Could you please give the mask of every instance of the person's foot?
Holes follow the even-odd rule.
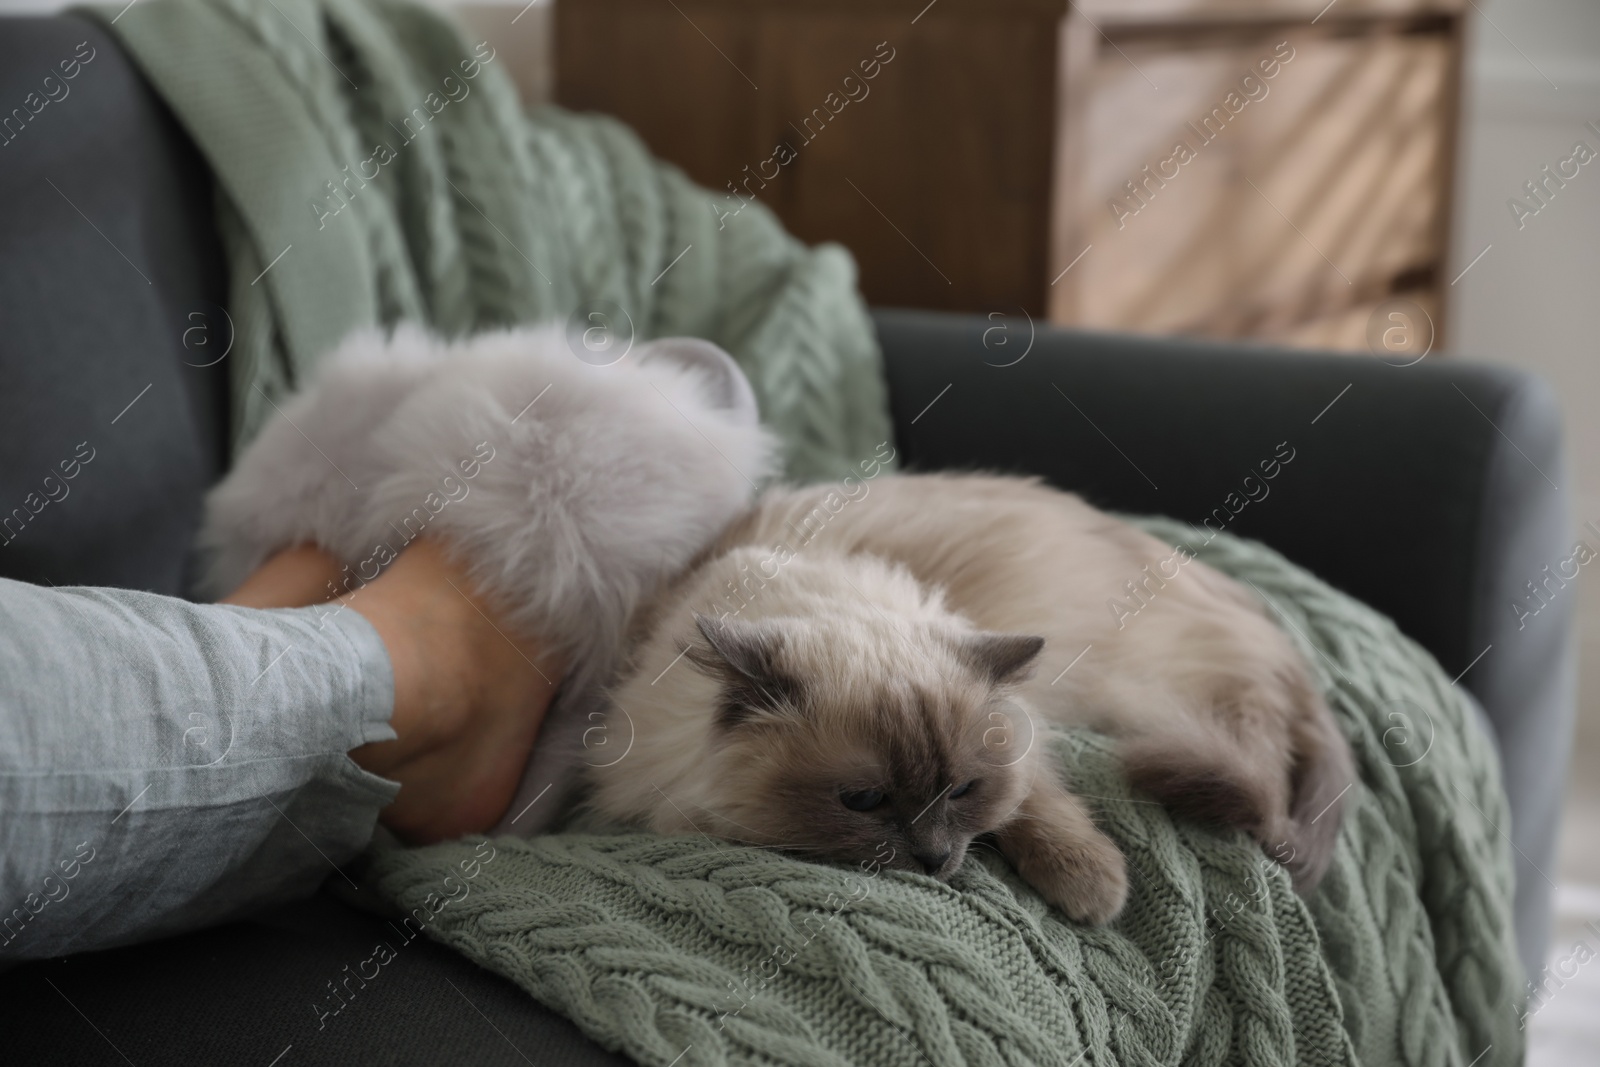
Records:
[[[381,821],[401,836],[420,844],[488,830],[507,811],[560,676],[561,665],[540,641],[512,633],[499,620],[492,604],[475,593],[463,567],[451,561],[442,545],[425,538],[411,545],[378,577],[338,601],[371,622],[388,651],[394,677],[395,701],[391,724],[398,738],[357,747],[349,755],[363,769],[401,783],[397,799],[381,813]],[[297,606],[325,601],[341,575],[333,558],[317,549],[301,546],[274,557],[225,602],[257,607]]]

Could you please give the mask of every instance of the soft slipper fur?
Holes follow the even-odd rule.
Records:
[[[404,325],[389,336],[368,330],[352,335],[331,355],[309,387],[283,404],[208,499],[200,543],[205,559],[203,593],[224,596],[275,551],[310,541],[347,564],[342,591],[369,580],[411,540],[425,532],[448,542],[482,589],[503,605],[512,626],[556,643],[573,666],[544,726],[521,791],[501,827],[528,834],[549,825],[573,779],[587,714],[616,661],[630,614],[647,593],[682,568],[751,502],[756,486],[772,473],[778,453],[773,438],[760,427],[751,386],[728,355],[704,340],[667,339],[641,344],[615,363],[599,367],[580,358],[558,327],[515,329],[449,342]],[[558,787],[538,813],[516,816],[548,786]]]

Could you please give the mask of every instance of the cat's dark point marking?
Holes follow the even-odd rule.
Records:
[[[781,669],[777,661],[784,643],[782,632],[767,624],[749,623],[695,613],[696,626],[710,647],[691,646],[686,656],[694,665],[721,683],[717,720],[718,726],[725,729],[735,728],[763,714],[791,714],[803,710],[804,688],[800,682]]]
[[[1035,661],[1045,645],[1045,639],[1039,636],[988,632],[963,635],[956,646],[961,661],[980,676],[997,685],[1022,681],[1030,675]]]

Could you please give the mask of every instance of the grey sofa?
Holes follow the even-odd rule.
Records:
[[[1542,611],[1529,586],[1569,550],[1559,423],[1550,390],[1527,375],[1452,358],[1401,369],[1368,358],[1052,330],[1023,320],[878,311],[900,457],[912,468],[977,467],[1038,474],[1107,508],[1203,521],[1236,495],[1243,477],[1285,441],[1296,456],[1265,498],[1225,517],[1227,530],[1260,540],[1392,617],[1480,702],[1505,766],[1517,860],[1517,930],[1525,966],[1539,967],[1548,926],[1557,821],[1574,706],[1568,595],[1546,591]],[[227,360],[207,366],[225,337],[224,280],[205,166],[163,105],[95,24],[70,16],[0,20],[0,106],[21,102],[58,59],[86,40],[97,53],[66,99],[6,128],[0,180],[0,510],[22,502],[43,473],[85,440],[97,450],[91,477],[3,538],[0,575],[36,583],[116,585],[182,596],[200,497],[225,467]],[[251,921],[150,945],[28,965],[0,974],[7,1054],[19,1062],[254,1063],[567,1063],[622,1063],[503,981],[439,947],[421,943],[346,1013],[320,1030],[308,1005],[373,942],[373,919],[322,896]],[[134,398],[151,418],[120,420]]]

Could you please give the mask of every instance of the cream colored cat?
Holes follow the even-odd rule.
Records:
[[[1329,861],[1352,768],[1349,750],[1297,652],[1246,588],[1074,496],[1021,479],[929,474],[768,493],[638,620],[632,663],[612,690],[611,720],[632,723],[629,758],[590,768],[590,806],[600,817],[672,833],[701,832],[835,861],[872,861],[945,879],[959,867],[973,839],[988,833],[1025,880],[1070,917],[1095,924],[1115,917],[1127,896],[1124,858],[1060,776],[1045,736],[1050,724],[1092,726],[1118,735],[1132,783],[1179,814],[1244,827],[1288,864],[1300,888],[1315,884]],[[1111,601],[1143,605],[1136,614],[1107,607]]]

